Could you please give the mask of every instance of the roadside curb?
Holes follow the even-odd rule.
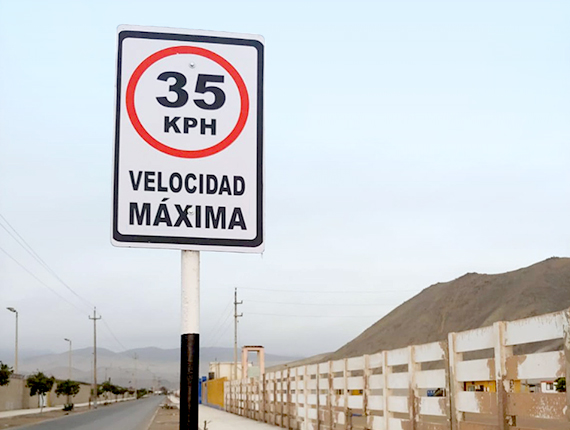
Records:
[[[154,412],[147,425],[145,430],[149,430],[154,422],[155,419],[160,409],[164,404],[167,401],[165,400],[159,404],[156,408]]]

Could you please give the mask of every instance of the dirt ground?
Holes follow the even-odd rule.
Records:
[[[149,429],[150,430],[179,430],[179,410],[176,408],[172,409],[168,409],[164,407],[160,407]]]
[[[0,418],[0,429],[5,429],[27,425],[31,424],[35,424],[40,422],[49,420],[59,418],[66,415],[73,414],[77,414],[85,412],[89,410],[87,406],[83,407],[77,408],[70,412],[65,412],[61,410],[52,411],[46,412],[39,414],[34,414],[24,415],[7,418]]]

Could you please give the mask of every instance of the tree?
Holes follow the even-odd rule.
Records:
[[[74,381],[68,379],[68,380],[58,382],[55,392],[58,397],[61,395],[67,395],[67,402],[64,406],[64,410],[69,411],[73,409],[73,404],[71,398],[78,394],[80,390],[80,386],[78,382]]]
[[[114,385],[109,381],[111,380],[107,380],[101,385],[101,389],[103,393],[114,393],[114,392],[116,389],[115,385]],[[107,395],[106,398],[108,398]]]
[[[55,377],[48,377],[43,373],[38,371],[28,377],[26,381],[26,385],[30,390],[30,396],[33,396],[37,394],[40,396],[44,395],[48,392],[50,392],[55,382]],[[43,402],[40,402],[41,412],[43,409]]]
[[[555,382],[555,388],[557,392],[566,392],[566,378],[564,377],[559,377]]]
[[[13,369],[0,361],[0,386],[8,385],[10,382],[10,378],[13,373]]]
[[[118,386],[114,385],[113,388],[112,393],[115,395],[116,399],[117,399],[119,395],[124,395],[127,390],[128,389]]]

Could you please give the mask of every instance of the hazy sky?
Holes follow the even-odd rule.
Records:
[[[241,304],[240,344],[264,344],[269,353],[311,355],[339,348],[399,304],[435,282],[448,281],[469,272],[494,273],[513,270],[553,256],[569,256],[570,62],[570,3],[561,0],[349,1],[48,1],[0,0],[0,213],[80,299],[30,257],[4,229],[0,229],[0,359],[12,363],[14,315],[3,308],[17,307],[20,317],[20,344],[23,351],[66,351],[66,336],[79,348],[92,345],[92,324],[87,315],[95,304],[103,317],[99,332],[99,345],[116,351],[145,346],[172,348],[180,344],[180,251],[113,248],[110,243],[116,30],[119,24],[145,25],[262,34],[266,39],[265,118],[266,252],[262,255],[202,252],[201,318],[202,346],[233,346],[232,306],[234,286],[238,288]],[[28,274],[13,258],[36,276]]]

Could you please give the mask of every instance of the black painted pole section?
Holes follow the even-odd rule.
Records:
[[[198,429],[198,413],[199,371],[199,334],[183,334],[181,337],[181,371],[180,414],[180,429],[189,430],[193,430]]]
[[[183,251],[181,262],[182,281],[181,314],[181,360],[180,383],[180,430],[198,430],[199,416],[199,401],[198,397],[199,387],[199,314],[200,309],[199,288],[200,281],[199,270],[200,260],[198,251]]]

